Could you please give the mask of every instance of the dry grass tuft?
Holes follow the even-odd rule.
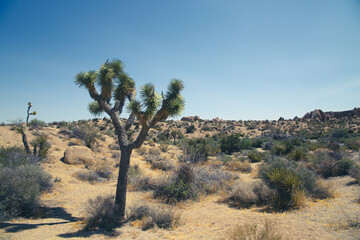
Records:
[[[276,223],[265,219],[265,223],[263,227],[260,227],[256,224],[247,224],[235,226],[228,234],[228,238],[226,239],[233,240],[278,240],[283,239],[281,235],[276,233],[276,231],[275,227]]]

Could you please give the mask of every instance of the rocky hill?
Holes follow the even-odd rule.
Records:
[[[319,109],[315,109],[315,110],[305,114],[301,119],[302,120],[310,120],[325,121],[343,118],[346,117],[359,117],[360,115],[360,108],[354,108],[353,110],[341,111],[335,112],[331,111],[327,112],[323,112],[323,111]]]

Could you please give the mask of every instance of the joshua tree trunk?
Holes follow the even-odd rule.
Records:
[[[122,219],[124,219],[125,215],[126,197],[127,185],[128,171],[130,163],[130,160],[132,149],[128,147],[121,149],[121,155],[119,171],[117,186],[116,192],[115,205],[116,205],[119,216]]]
[[[27,127],[24,127],[24,128],[21,132],[22,136],[22,140],[27,154],[30,154],[30,150],[29,145],[27,139],[26,132],[25,134],[26,129],[24,129]]]

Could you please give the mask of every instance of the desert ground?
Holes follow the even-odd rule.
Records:
[[[89,200],[98,196],[115,195],[120,151],[117,147],[116,137],[111,130],[111,125],[107,119],[81,121],[101,129],[100,134],[91,150],[94,160],[91,164],[68,164],[63,161],[64,153],[69,146],[85,146],[84,142],[65,133],[68,128],[54,124],[38,127],[29,127],[27,133],[29,142],[44,133],[51,146],[48,157],[41,162],[41,166],[52,176],[53,186],[51,190],[42,194],[40,199],[41,207],[31,218],[19,217],[0,223],[0,239],[24,240],[41,239],[227,239],[236,225],[255,224],[261,227],[268,221],[273,222],[273,229],[284,239],[360,239],[360,185],[349,175],[325,178],[324,181],[334,187],[334,197],[319,199],[307,198],[300,208],[279,212],[265,211],[263,207],[252,206],[243,208],[233,207],[223,201],[229,193],[224,189],[208,194],[203,194],[196,198],[169,204],[160,198],[154,198],[152,191],[139,190],[129,185],[126,204],[128,208],[137,204],[146,204],[163,208],[170,208],[178,214],[179,220],[176,226],[166,229],[155,227],[143,231],[141,227],[143,223],[141,220],[129,221],[112,231],[98,230],[84,230],[87,213],[85,208]],[[224,134],[239,133],[254,138],[276,129],[279,133],[293,134],[305,129],[310,129],[314,125],[328,129],[330,125],[305,121],[224,121],[217,119],[212,121],[169,121],[158,124],[157,128],[150,131],[149,137],[140,150],[134,150],[131,159],[131,166],[138,166],[143,175],[155,178],[174,174],[171,170],[155,169],[147,159],[145,153],[157,148],[157,155],[171,163],[175,170],[179,164],[178,159],[182,152],[181,148],[173,144],[171,138],[166,144],[159,141],[160,134],[175,128],[180,130],[186,138],[208,138],[220,132]],[[0,147],[18,146],[23,147],[21,135],[15,131],[13,125],[0,126]],[[101,181],[87,181],[79,178],[77,173],[106,167],[113,175]],[[261,162],[250,162],[251,172],[231,171],[238,181],[251,182],[258,178],[257,170]],[[220,165],[219,169],[226,169],[218,155],[209,156],[203,165],[209,167]],[[358,129],[358,119],[344,122],[346,129]],[[345,150],[358,165],[359,151]],[[228,154],[234,158],[241,155],[241,151]],[[186,129],[193,124],[195,131],[186,133]],[[266,151],[258,147],[259,152]]]

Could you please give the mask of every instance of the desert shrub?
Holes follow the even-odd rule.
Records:
[[[134,206],[129,209],[127,216],[128,220],[132,221],[139,220],[143,221],[141,226],[142,230],[147,230],[151,228],[156,226],[160,228],[168,229],[174,227],[178,224],[180,219],[180,215],[172,209],[166,208],[152,207],[147,205],[143,205],[139,204]]]
[[[231,135],[221,138],[220,143],[221,152],[223,152],[229,154],[240,150],[241,138],[240,134],[231,134]]]
[[[145,160],[146,161],[150,163],[153,169],[159,169],[165,171],[173,169],[174,167],[173,165],[168,158],[165,157],[160,155],[160,152],[155,154],[150,153],[153,151],[149,151],[149,154],[147,154],[144,156]],[[157,150],[159,150],[158,148]]]
[[[339,139],[343,138],[347,138],[349,135],[349,133],[347,129],[341,128],[343,129],[337,129],[333,130],[333,134],[332,132],[331,138]]]
[[[275,191],[275,193],[273,196],[271,205],[273,209],[277,211],[281,211],[286,210],[292,208],[297,208],[296,201],[295,197],[300,197],[296,195],[298,191],[305,191],[306,194],[311,194],[316,186],[316,178],[314,174],[309,170],[301,166],[299,166],[294,162],[289,162],[283,159],[277,158],[270,162],[262,165],[259,172],[261,178],[269,187]]]
[[[283,156],[285,154],[286,150],[286,146],[284,144],[280,143],[277,143],[273,145],[271,149],[271,153],[277,156]]]
[[[358,164],[354,164],[352,168],[349,172],[349,175],[354,178],[355,178],[358,183],[360,183],[360,166]]]
[[[89,169],[80,171],[76,173],[76,176],[79,180],[91,182],[103,182],[106,180],[111,178],[112,177],[112,173],[109,167],[99,167],[94,170]]]
[[[179,159],[181,162],[193,163],[202,162],[206,161],[208,156],[213,156],[217,154],[218,152],[219,147],[218,149],[217,143],[209,139],[203,138],[193,138],[195,139],[190,139],[182,141],[181,145],[181,149],[182,149],[184,153]]]
[[[147,148],[143,146],[141,146],[141,147],[136,149],[136,150],[138,154],[143,155],[147,153]]]
[[[169,145],[164,143],[161,143],[160,146],[160,150],[165,153],[169,150]]]
[[[1,147],[0,150],[0,167],[15,167],[26,164],[37,164],[41,159],[37,157],[32,157],[27,155],[23,148],[17,147]]]
[[[227,203],[229,206],[233,207],[242,208],[246,208],[250,207],[254,205],[259,206],[263,206],[267,204],[270,200],[273,192],[266,184],[261,181],[258,181],[249,183],[245,182],[239,182],[233,186],[231,190],[229,195],[222,201]]]
[[[340,152],[323,152],[319,151],[311,156],[310,160],[311,164],[311,167],[320,175],[325,178],[337,176],[341,176],[349,174],[351,169],[354,165],[354,161],[350,159],[345,158]]]
[[[202,195],[211,194],[217,192],[222,188],[226,187],[226,182],[234,178],[232,174],[226,171],[223,171],[219,169],[211,169],[207,167],[201,167],[195,166],[191,164],[183,164],[174,171],[173,177],[167,178],[163,178],[162,181],[157,181],[154,185],[154,197],[158,198],[162,198],[166,200],[166,203],[172,203],[189,199],[197,199],[199,195],[204,194]]]
[[[236,178],[232,173],[219,169],[212,169],[208,167],[203,167],[197,166],[193,168],[194,177],[193,178],[192,186],[197,195],[202,194],[206,195],[215,193],[221,190],[226,187],[226,183],[231,180]]]
[[[317,184],[312,193],[312,197],[315,198],[319,199],[334,198],[335,196],[335,186],[332,182],[328,182],[323,180],[319,178],[317,181]]]
[[[43,171],[41,167],[31,162],[33,160],[25,161],[21,160],[14,164],[8,159],[1,159],[0,172],[0,221],[4,220],[8,220],[18,216],[31,216],[39,206],[39,197],[43,191],[47,191],[52,188],[51,176]],[[14,154],[9,154],[13,157],[14,157]]]
[[[302,148],[296,148],[289,154],[289,158],[295,161],[303,161],[305,160],[307,155],[306,151]]]
[[[255,149],[256,150],[253,150],[249,152],[248,153],[247,155],[250,161],[254,163],[255,162],[261,162],[265,156],[265,154]]]
[[[30,120],[28,124],[28,126],[32,127],[37,129],[42,128],[46,126],[46,122],[43,121],[35,118],[35,119]]]
[[[218,160],[223,162],[225,164],[228,162],[233,161],[233,160],[232,156],[224,154],[219,154],[217,157]]]
[[[260,228],[259,228],[257,224],[248,224],[235,226],[228,234],[228,238],[226,239],[233,240],[279,240],[283,238],[280,234],[276,233],[275,226],[275,222],[265,221],[265,223],[264,227]]]
[[[51,144],[47,141],[48,139],[47,135],[43,134],[42,134],[38,136],[31,142],[31,144],[34,148],[33,150],[33,154],[38,156],[42,158],[44,158],[48,157],[50,148],[51,148]]]
[[[222,152],[229,154],[233,152],[237,152],[243,150],[251,149],[252,147],[252,140],[246,136],[242,138],[240,134],[236,133],[228,136],[226,136],[220,139],[220,147]]]
[[[194,133],[196,131],[196,127],[193,125],[189,125],[191,126],[186,127],[186,132],[187,134],[192,133]]]
[[[89,200],[86,206],[86,211],[87,215],[85,219],[85,229],[88,230],[104,229],[108,231],[112,230],[119,225],[120,218],[118,214],[116,214],[116,206],[114,203],[114,196],[110,195],[111,196],[98,196],[95,198]]]
[[[243,173],[247,173],[251,172],[252,168],[249,162],[250,161],[229,161],[225,163],[226,169],[232,171],[239,171]]]
[[[257,148],[261,148],[263,145],[265,141],[265,139],[260,137],[255,137],[257,138],[253,138],[252,141],[252,147]]]
[[[86,123],[84,123],[77,127],[73,127],[70,136],[71,137],[79,139],[83,141],[87,147],[92,148],[96,142],[100,137],[99,130],[97,127],[94,127]]]
[[[360,138],[349,138],[351,139],[347,139],[345,142],[346,147],[351,150],[358,151],[360,150]]]

